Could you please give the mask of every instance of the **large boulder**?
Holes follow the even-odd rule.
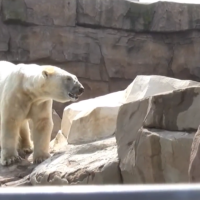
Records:
[[[143,75],[138,75],[129,86],[125,89],[125,93],[123,98],[123,102],[126,103],[135,101],[158,94],[163,93],[170,91],[176,90],[177,89],[181,89],[192,86],[200,86],[200,83],[198,82],[193,81],[189,80],[182,80],[168,77],[164,76],[156,75],[147,76]]]
[[[128,154],[127,159],[120,166],[124,182],[125,183],[175,183],[188,182],[188,170],[190,153],[192,141],[194,134],[188,133],[187,132],[169,131],[157,129],[145,129],[141,128],[139,131],[139,137],[135,144],[135,151],[130,148]],[[132,157],[133,153],[136,156]]]
[[[120,168],[122,172],[124,183],[175,182],[186,182],[188,179],[187,171],[189,164],[189,158],[192,139],[193,135],[189,135],[190,131],[195,131],[198,127],[198,120],[200,117],[199,107],[200,87],[197,82],[197,85],[154,95],[144,99],[127,103],[120,107],[117,120],[116,136],[118,147],[118,153],[120,161]],[[150,134],[142,129],[142,127],[160,129],[153,132],[156,134]],[[169,155],[166,145],[171,145],[171,154],[175,155]],[[151,167],[145,163],[146,156],[149,163],[151,163]],[[163,160],[167,153],[169,157],[164,162]],[[174,136],[175,142],[171,143]],[[176,140],[181,141],[181,143],[176,143]],[[180,160],[177,162],[173,161],[173,159]],[[161,153],[159,149],[164,149]],[[146,145],[151,142],[150,146]],[[170,174],[174,174],[172,178]],[[182,165],[178,165],[179,162]]]
[[[200,114],[199,109],[200,95],[200,86],[195,87],[190,87],[183,89],[173,91],[167,94],[161,94],[150,97],[148,111],[144,121],[144,127],[150,127],[148,128],[155,127],[161,129],[176,131],[195,131],[198,129],[199,123]]]
[[[175,89],[179,89],[195,85],[200,85],[200,83],[188,80],[179,80],[177,79],[154,75],[150,76],[144,76],[140,75],[142,76],[137,76],[134,80],[125,90],[96,98],[87,100],[72,104],[66,107],[63,114],[62,121],[61,129],[63,134],[67,137],[68,143],[73,144],[77,144],[85,142],[89,142],[108,137],[114,134],[116,127],[116,122],[119,109],[125,103],[138,101],[144,98],[157,94],[169,91],[173,91]],[[144,112],[146,116],[146,109]],[[138,125],[140,126],[140,122]]]
[[[120,167],[124,183],[136,183],[139,178],[139,173],[135,173],[135,171],[133,171],[133,166],[135,166],[135,153],[136,155],[135,148],[136,142],[139,138],[139,130],[142,126],[144,118],[145,118],[148,107],[148,99],[143,99],[145,100],[139,100],[135,102],[131,102],[123,105],[120,107],[117,119],[117,122],[115,134],[117,142],[118,151],[118,155],[120,160]]]
[[[85,142],[89,142],[94,141],[111,136],[115,132],[116,122],[116,118],[118,111],[119,107],[122,103],[122,97],[123,92],[118,92],[110,94],[104,96],[92,99],[87,100],[72,104],[65,108],[63,115],[62,120],[61,128],[62,132],[67,138],[68,143],[73,144],[77,144]]]

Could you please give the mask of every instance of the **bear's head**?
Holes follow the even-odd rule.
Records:
[[[51,66],[43,66],[42,71],[43,80],[44,80],[42,85],[43,91],[44,91],[46,96],[50,97],[54,100],[60,102],[74,101],[78,100],[79,96],[84,92],[84,88],[83,86],[78,80],[76,76],[68,72],[57,67]]]

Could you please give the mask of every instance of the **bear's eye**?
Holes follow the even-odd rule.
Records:
[[[68,77],[67,80],[70,81],[73,79],[70,77]]]

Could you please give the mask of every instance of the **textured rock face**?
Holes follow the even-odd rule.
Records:
[[[1,7],[0,30],[0,59],[15,62],[32,62],[40,64],[55,64],[77,75],[83,83],[86,89],[84,94],[81,99],[86,99],[125,89],[132,81],[136,76],[141,74],[146,75],[155,74],[168,76],[185,79],[199,80],[200,76],[200,72],[198,63],[200,63],[199,50],[199,38],[200,5],[181,4],[169,2],[159,2],[151,4],[142,4],[134,1],[118,0],[117,1],[111,0],[101,1],[79,0],[75,1],[71,0],[43,0],[39,1],[29,0],[20,0],[16,1],[8,0],[0,0]],[[68,104],[62,104],[54,103],[54,107],[61,118],[63,109]]]
[[[104,96],[91,99],[72,104],[65,108],[62,119],[61,129],[62,133],[66,137],[69,144],[77,144],[94,141],[108,137],[114,134],[116,126],[116,121],[119,108],[122,103],[123,91],[120,92],[112,93]]]
[[[166,2],[159,2],[150,4],[134,3],[131,1],[116,0],[102,1],[95,0],[91,2],[90,0],[78,0],[78,24],[83,24],[113,28],[128,30],[139,31],[172,32],[191,29],[194,28],[199,28],[199,24],[200,14],[199,16],[200,7],[197,5],[181,4]]]
[[[190,159],[188,173],[189,177],[189,181],[192,183],[199,183],[200,181],[200,173],[199,169],[200,161],[200,127],[199,127],[193,139],[192,147],[191,148]]]
[[[116,135],[118,148],[118,154],[120,161],[120,167],[124,183],[148,183],[171,182],[188,182],[188,173],[189,161],[192,139],[194,135],[191,131],[195,132],[198,127],[199,103],[200,86],[196,85],[177,90],[165,92],[161,94],[156,94],[154,93],[152,97],[127,103],[121,106],[119,110],[117,121]],[[159,129],[154,131],[150,128]]]
[[[183,132],[172,132],[164,130],[148,129],[142,129],[138,132],[140,133],[140,137],[138,142],[136,142],[135,165],[133,168],[133,173],[137,174],[137,179],[133,179],[137,183],[162,183],[164,182],[169,183],[188,182],[188,170],[190,153],[192,141],[194,134]],[[125,166],[129,166],[132,162],[128,159]],[[128,181],[128,175],[125,180]],[[131,171],[128,172],[131,173]]]
[[[181,89],[193,86],[200,86],[200,83],[198,82],[193,81],[189,80],[181,80],[173,78],[166,77],[164,76],[155,75],[147,76],[141,75],[136,77],[130,85],[125,89],[123,98],[123,102],[127,103],[130,102],[136,101],[153,95],[160,94],[178,89]]]
[[[31,156],[27,159],[30,161],[20,165],[19,169],[15,166],[11,168],[6,168],[5,170],[0,166],[1,171],[0,176],[0,183],[4,186],[19,186],[30,185],[34,186],[39,185],[63,185],[86,184],[93,184],[97,185],[102,184],[118,184],[122,183],[121,173],[120,173],[116,142],[115,138],[112,138],[92,143],[89,143],[81,145],[67,145],[66,139],[63,135],[59,133],[53,141],[51,145],[52,149],[51,153],[55,154],[49,159],[37,166],[31,165],[32,160]],[[18,180],[20,175],[22,179]]]
[[[162,129],[170,130],[175,131],[196,131],[198,128],[200,115],[198,107],[199,107],[200,95],[200,86],[196,87],[191,87],[183,89],[176,91],[176,90],[168,94],[162,94],[154,96],[150,98],[149,107],[146,116],[144,120],[144,127],[154,127]]]
[[[62,26],[75,26],[76,14],[76,2],[72,0],[60,0],[56,1],[56,2],[52,0],[48,1],[44,0],[37,2],[30,0],[20,0],[16,1],[10,0],[2,0],[3,22],[10,23],[21,23],[29,25]]]
[[[38,166],[30,175],[30,181],[32,185],[50,185],[83,184],[117,184],[122,183],[120,172],[118,165],[119,163],[117,153],[117,148],[115,138],[113,138],[83,145],[79,145],[75,146],[71,145],[59,145],[65,142],[66,143],[65,139],[63,137],[58,139],[63,141],[56,144],[54,142],[54,150],[58,150],[65,153],[58,154],[52,157],[50,162],[50,164],[48,160],[41,165]]]

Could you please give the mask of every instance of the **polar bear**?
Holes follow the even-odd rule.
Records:
[[[76,76],[57,67],[49,65],[41,66],[34,64],[15,64],[5,61],[0,61],[0,110],[1,132],[1,165],[10,165],[19,162],[21,158],[18,153],[19,148],[25,152],[32,152],[32,146],[29,127],[28,120],[32,120],[33,127],[32,135],[34,147],[33,152],[33,163],[39,163],[50,157],[49,150],[49,146],[52,128],[53,128],[52,115],[52,99],[59,102],[76,101],[80,95],[84,92],[84,87],[78,80]]]

